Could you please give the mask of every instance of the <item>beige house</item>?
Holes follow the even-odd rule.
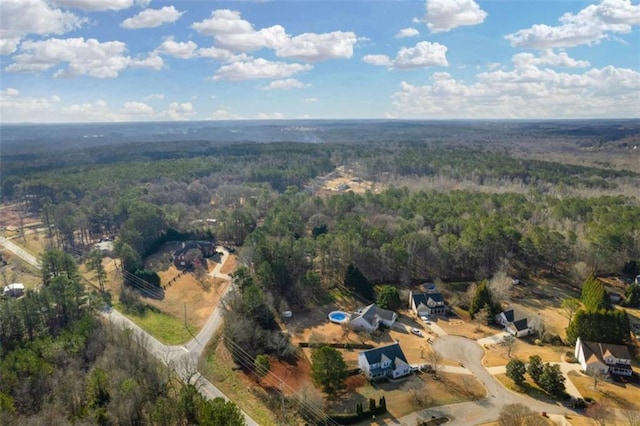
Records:
[[[579,361],[582,366],[583,370],[589,374],[601,373],[602,374],[614,374],[626,376],[630,376],[634,373],[631,367],[631,356],[627,346],[594,342],[582,341],[579,337],[576,342],[574,357]]]

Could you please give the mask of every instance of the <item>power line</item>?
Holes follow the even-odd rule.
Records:
[[[256,371],[253,362],[253,357],[245,350],[227,336],[223,336],[225,343],[232,346],[232,351],[235,351],[235,359],[246,369],[252,374],[259,378],[264,382],[274,388],[278,388],[283,396],[285,390],[291,393],[291,397],[295,400],[297,404],[316,417],[317,419],[322,420],[327,424],[339,426],[339,424],[332,419],[322,410],[299,397],[296,390],[289,385],[282,379],[274,373],[269,370],[265,376],[260,377]]]

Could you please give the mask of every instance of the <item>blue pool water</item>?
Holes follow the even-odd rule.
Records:
[[[337,323],[343,323],[347,321],[349,317],[350,316],[346,313],[341,311],[333,311],[335,312],[331,312],[328,316],[330,321]]]

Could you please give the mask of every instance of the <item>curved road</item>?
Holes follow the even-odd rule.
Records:
[[[429,419],[433,416],[437,417],[446,416],[452,420],[446,424],[452,426],[456,425],[465,426],[492,422],[498,418],[500,412],[505,405],[516,403],[522,403],[536,412],[542,412],[567,414],[572,412],[561,405],[545,402],[519,395],[506,389],[482,364],[484,353],[483,349],[474,341],[460,336],[441,336],[434,341],[433,348],[445,358],[458,360],[483,384],[487,392],[487,397],[480,400],[430,408],[418,411],[399,419],[399,423],[405,425],[415,425],[418,420]]]
[[[229,399],[224,394],[197,371],[198,361],[209,341],[222,323],[222,316],[217,305],[200,331],[192,340],[183,345],[171,346],[163,344],[128,318],[117,311],[112,309],[102,314],[111,322],[121,327],[132,330],[139,342],[152,354],[164,364],[174,369],[179,376],[185,381],[196,385],[204,396],[211,398],[220,397],[228,401]],[[3,237],[0,237],[0,245],[15,254],[26,262],[39,269],[41,268],[40,261],[21,247]],[[224,249],[221,260],[210,275],[226,280],[228,284],[220,297],[223,298],[231,287],[231,276],[219,272],[230,254]],[[243,411],[247,426],[259,426],[256,422]]]

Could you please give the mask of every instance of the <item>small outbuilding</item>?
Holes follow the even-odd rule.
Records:
[[[6,286],[3,291],[3,295],[7,297],[19,297],[23,295],[25,290],[25,287],[23,283],[13,283]]]

